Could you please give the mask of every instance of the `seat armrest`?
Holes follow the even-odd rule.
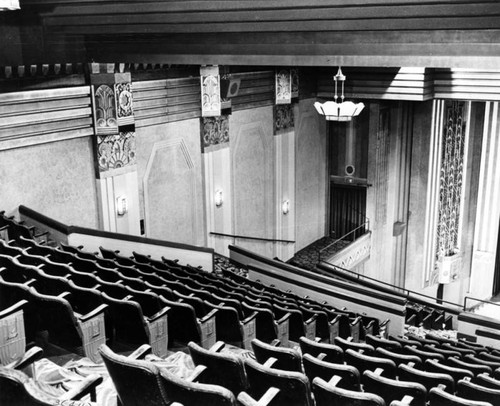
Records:
[[[279,347],[281,345],[281,341],[278,339],[273,339],[270,344],[271,346],[275,347]]]
[[[203,317],[198,320],[202,323],[204,323],[210,319],[215,316],[218,310],[219,309],[213,309]]]
[[[90,394],[91,401],[94,402],[96,401],[96,387],[103,382],[103,377],[95,374],[88,376],[76,386],[65,393],[58,399],[63,400],[79,400],[88,394]]]
[[[269,357],[265,362],[263,365],[266,367],[271,368],[277,362],[277,358],[271,357]]]
[[[56,296],[59,298],[68,300],[67,299],[67,297],[71,295],[71,293],[67,291],[63,292],[60,294]]]
[[[37,346],[34,346],[27,351],[22,357],[15,361],[4,366],[8,368],[17,369],[21,370],[25,368],[29,365],[42,358],[43,356],[43,349]]]
[[[257,316],[257,312],[254,312],[247,317],[241,321],[245,326],[247,324],[256,318]]]
[[[147,355],[149,355],[152,351],[152,347],[148,344],[143,344],[138,348],[130,354],[129,353],[128,358],[135,359],[137,360],[142,359]]]
[[[214,352],[220,352],[225,346],[225,342],[223,341],[217,341],[214,345],[210,347],[209,351]]]
[[[275,321],[277,322],[275,323],[280,324],[284,322],[290,318],[291,317],[291,313],[287,313],[281,317],[281,318]]]
[[[244,406],[265,406],[269,405],[280,391],[281,390],[275,387],[270,387],[258,401],[254,399],[244,391],[240,392],[237,397],[239,403]]]
[[[3,318],[8,316],[22,309],[28,302],[28,301],[23,299],[21,300],[9,307],[1,311],[0,312],[0,318]]]
[[[195,382],[202,381],[203,379],[203,375],[209,372],[206,366],[202,365],[197,365],[194,370],[189,376],[184,379],[189,382]]]
[[[304,321],[305,325],[308,325],[312,323],[316,320],[317,316],[317,314],[315,314],[308,319]]]
[[[146,319],[150,322],[153,322],[157,320],[167,314],[167,313],[170,309],[170,307],[166,306],[158,312],[152,316]]]
[[[81,322],[85,322],[98,315],[101,313],[105,312],[103,311],[109,306],[106,304],[102,304],[100,305],[90,312],[84,315],[79,316],[78,318]]]

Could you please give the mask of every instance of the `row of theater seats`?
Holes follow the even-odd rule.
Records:
[[[278,338],[285,344],[287,340],[298,341],[300,336],[318,337],[329,343],[335,336],[362,338],[367,332],[379,333],[378,319],[358,315],[247,280],[230,280],[187,266],[181,267],[174,262],[153,260],[140,254],[131,259],[102,248],[100,257],[62,244],[63,249],[46,246],[21,236],[14,242],[0,241],[0,285],[2,291],[2,309],[24,299],[29,303],[25,308],[28,340],[34,340],[40,331],[48,332],[52,343],[93,359],[98,359],[97,348],[105,341],[118,351],[149,342],[159,356],[165,355],[167,348],[193,341],[209,348],[216,339],[248,347],[253,336],[268,342]],[[169,342],[164,340],[168,333]]]
[[[188,343],[189,352],[196,366],[194,373],[190,377],[180,378],[159,368],[152,362],[143,361],[117,354],[106,346],[100,348],[101,355],[114,382],[119,397],[124,405],[138,405],[146,403],[152,405],[165,405],[177,402],[187,405],[247,405],[327,406],[368,405],[372,406],[399,405],[431,406],[442,405],[493,406],[500,405],[500,369],[495,370],[494,375],[469,371],[455,378],[448,374],[432,372],[408,362],[393,363],[393,368],[389,368],[390,360],[381,358],[377,365],[374,356],[362,356],[367,349],[395,351],[400,348],[401,337],[387,340],[376,337],[368,337],[376,347],[369,344],[363,349],[346,340],[338,340],[344,347],[321,343],[300,337],[300,350],[273,346],[254,338],[251,343],[255,359],[238,357],[230,352],[223,352],[224,343],[218,342],[210,349],[205,349],[193,342]],[[478,355],[485,352],[494,357],[486,347],[475,347]],[[455,342],[457,347],[462,348],[469,344]],[[423,346],[428,340],[413,340]],[[430,364],[429,360],[419,366]]]

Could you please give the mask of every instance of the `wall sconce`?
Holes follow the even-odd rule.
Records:
[[[216,207],[218,207],[222,206],[223,202],[223,195],[222,190],[218,189],[219,190],[216,190],[214,198]]]
[[[126,196],[118,196],[116,199],[116,212],[118,216],[124,216],[128,211],[128,202]]]
[[[287,199],[283,201],[281,206],[282,212],[285,215],[289,213],[290,205],[290,201]]]

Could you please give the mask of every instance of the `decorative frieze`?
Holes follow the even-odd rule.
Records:
[[[113,135],[97,136],[97,156],[99,172],[104,172],[136,164],[136,147],[135,132],[125,132]]]
[[[202,152],[207,152],[207,149],[217,149],[229,146],[229,115],[223,115],[218,117],[201,117],[201,140]]]
[[[284,104],[282,105],[275,105],[273,111],[273,117],[274,135],[289,131],[294,131],[294,116],[293,105],[289,104]]]

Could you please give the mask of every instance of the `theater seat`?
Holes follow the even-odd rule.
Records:
[[[227,389],[218,385],[204,384],[183,379],[172,374],[166,369],[160,369],[160,384],[165,394],[165,398],[170,402],[177,402],[187,406],[191,405],[216,406],[236,406],[237,404],[235,395]]]
[[[398,368],[398,376],[400,381],[404,381],[417,382],[425,386],[428,391],[433,387],[439,385],[443,385],[446,391],[452,394],[456,393],[455,392],[455,382],[452,376],[448,374],[423,371],[419,369],[415,368],[411,365],[400,364]]]
[[[306,375],[299,372],[287,371],[269,368],[251,359],[245,359],[245,369],[249,384],[248,394],[255,399],[259,399],[272,387],[280,390],[274,399],[272,405],[281,406],[314,406],[309,380]]]
[[[272,368],[299,372],[303,372],[301,358],[301,354],[293,348],[284,348],[265,343],[257,339],[253,339],[251,342],[252,348],[256,358],[259,363],[264,365],[271,357],[276,361],[272,364]]]
[[[301,337],[299,341],[300,347],[303,354],[309,354],[322,360],[327,362],[334,363],[344,363],[344,351],[337,345],[319,342],[319,343],[313,340],[311,340],[305,337]]]
[[[414,382],[399,381],[381,376],[372,371],[367,370],[363,372],[362,381],[364,391],[376,394],[382,397],[385,401],[387,405],[394,400],[401,400],[407,395],[413,397],[412,406],[425,406],[426,402],[427,390],[422,384]]]
[[[52,396],[41,390],[33,380],[21,371],[4,367],[0,367],[0,404],[7,406],[50,406],[67,404],[74,406],[88,406],[90,402],[81,402],[80,400],[89,393],[92,401],[96,401],[96,387],[102,382],[103,378],[98,375],[89,375],[79,384],[60,396]]]
[[[385,401],[378,395],[366,392],[352,391],[338,387],[336,382],[334,383],[328,382],[319,377],[315,377],[312,382],[312,388],[317,406],[386,406]]]
[[[467,399],[447,393],[442,388],[436,387],[430,390],[428,398],[429,400],[428,405],[431,406],[492,406],[492,404],[488,402],[480,401],[476,401]]]
[[[303,354],[303,364],[305,373],[311,382],[315,377],[319,377],[328,382],[332,377],[336,375],[342,378],[337,384],[338,387],[351,390],[358,391],[361,389],[360,380],[360,373],[354,366],[342,364],[329,363],[318,359],[309,354]]]
[[[235,355],[228,352],[221,352],[224,346],[224,342],[218,342],[210,349],[205,349],[192,341],[188,343],[189,351],[195,365],[204,365],[207,369],[207,373],[203,374],[202,383],[213,384],[222,386],[228,389],[236,396],[242,391],[248,390],[248,385],[242,359]]]
[[[457,382],[461,379],[466,377],[473,378],[474,374],[470,371],[466,369],[462,368],[448,366],[441,363],[435,360],[426,360],[425,363],[425,370],[430,372],[443,373],[447,374],[453,377],[454,381]]]
[[[500,389],[494,389],[482,386],[478,384],[470,382],[469,380],[464,379],[457,382],[457,395],[464,398],[479,401],[485,401],[489,402],[494,406],[500,406]]]
[[[482,373],[480,374],[479,374],[471,380],[471,382],[479,384],[479,385],[491,388],[500,390],[500,380],[498,380],[490,376],[490,375],[486,373]]]
[[[382,375],[385,377],[395,379],[396,377],[396,371],[397,371],[395,362],[389,359],[375,356],[369,356],[355,351],[351,349],[347,349],[345,352],[344,357],[347,364],[356,367],[360,373],[363,371],[374,371],[377,369],[383,369]]]
[[[145,405],[158,406],[165,406],[169,404],[164,397],[162,392],[162,388],[159,383],[159,370],[153,363],[120,355],[111,350],[107,345],[103,345],[99,348],[99,352],[116,389],[119,400],[123,406],[141,406]]]

